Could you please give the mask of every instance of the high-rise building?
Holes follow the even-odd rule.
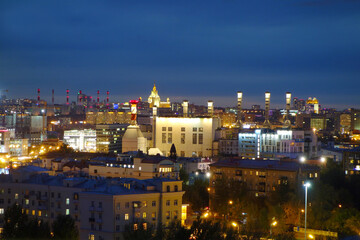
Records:
[[[108,153],[113,153],[117,154],[122,152],[122,138],[124,135],[126,130],[129,125],[127,124],[99,124],[97,125],[96,126],[96,148],[97,152]]]

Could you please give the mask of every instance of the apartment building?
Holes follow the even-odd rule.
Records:
[[[304,130],[287,130],[281,129],[277,130],[265,129],[257,129],[255,130],[244,130],[238,134],[239,148],[239,156],[250,158],[279,158],[284,157],[297,158],[304,155]]]
[[[26,166],[15,170],[9,175],[2,175],[0,183],[0,231],[3,224],[3,218],[5,210],[14,203],[20,204],[28,215],[33,216],[52,223],[58,214],[70,215],[74,218],[79,229],[81,239],[108,239],[123,240],[122,232],[127,224],[136,228],[138,223],[143,220],[155,227],[159,224],[167,224],[176,219],[181,219],[182,197],[182,182],[166,178],[142,180],[126,178],[118,179],[70,177],[64,175],[50,176],[48,170],[32,166]]]
[[[140,179],[146,179],[156,177],[164,177],[168,178],[177,179],[179,176],[180,165],[174,161],[166,157],[158,156],[136,156],[132,159],[121,161],[109,161],[103,162],[91,163],[89,167],[89,174],[92,176],[97,176],[114,178],[119,177],[128,177]]]
[[[275,191],[278,185],[283,184],[287,184],[293,188],[299,186],[308,180],[315,180],[319,177],[320,167],[315,165],[303,164],[296,161],[264,160],[253,160],[247,159],[243,160],[237,159],[224,159],[210,165],[211,178],[210,181],[210,195],[214,195],[215,191],[214,187],[217,179],[226,176],[227,178],[236,180],[242,182],[247,188],[251,192],[257,196],[266,196],[270,191]]]

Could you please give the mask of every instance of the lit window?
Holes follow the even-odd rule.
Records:
[[[143,212],[143,217],[145,220],[146,216],[146,212]]]
[[[128,220],[129,220],[129,214],[125,214],[125,218],[123,219]]]
[[[66,205],[69,205],[70,203],[70,199],[68,198],[66,198]]]
[[[0,213],[1,215],[4,214],[4,208],[0,208]]]
[[[35,216],[35,212],[36,214],[35,210],[32,210],[32,215]]]
[[[39,209],[38,214],[38,216],[41,217],[42,213]]]
[[[95,235],[94,234],[90,234],[89,236],[89,240],[95,240]]]
[[[66,209],[66,211],[65,215],[70,215],[70,209]]]
[[[18,199],[19,195],[18,193],[15,193],[15,199]]]

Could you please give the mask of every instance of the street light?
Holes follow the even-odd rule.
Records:
[[[326,159],[325,157],[321,157],[320,160],[322,163],[325,163]]]
[[[307,160],[306,159],[303,155],[301,158],[300,156],[300,162],[303,163]]]
[[[306,226],[307,216],[307,195],[308,187],[309,187],[312,185],[308,182],[304,184],[305,190],[305,221],[304,225],[305,229],[304,234],[305,234],[304,239],[306,240],[306,230],[307,224]]]
[[[275,218],[274,216],[273,221],[270,225],[270,238],[272,238],[272,228],[276,226],[277,224],[277,220],[276,222]]]

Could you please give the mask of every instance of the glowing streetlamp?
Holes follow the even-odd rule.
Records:
[[[304,234],[304,239],[306,240],[306,232],[307,224],[306,226],[307,216],[307,195],[308,187],[309,187],[312,185],[308,182],[304,184],[305,190],[305,221],[304,226],[305,230],[304,232],[305,236]]]
[[[275,216],[272,220],[273,220],[270,225],[270,237],[272,237],[272,228],[276,226],[277,225],[277,221],[275,220]]]
[[[303,155],[301,158],[300,156],[300,162],[303,163],[307,160],[306,159]]]
[[[326,162],[326,158],[325,157],[321,157],[320,160],[323,164],[324,163]]]

